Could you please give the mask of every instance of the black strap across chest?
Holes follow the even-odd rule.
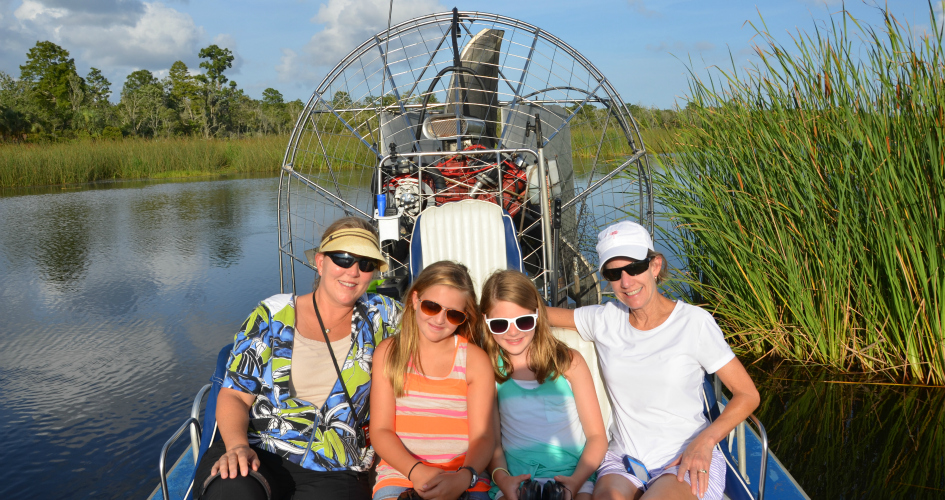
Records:
[[[361,420],[348,392],[336,357],[331,346],[317,303],[313,293],[313,307],[330,354],[342,391],[347,402],[351,413],[354,417],[355,421],[354,427],[359,448],[364,448],[366,445],[366,440],[361,423]],[[372,334],[372,340],[375,335],[374,326],[362,304],[358,301],[355,305],[359,313],[368,324]],[[352,333],[352,342],[356,342],[355,335],[356,334]]]

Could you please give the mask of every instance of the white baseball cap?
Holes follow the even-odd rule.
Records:
[[[639,260],[645,259],[649,250],[654,250],[652,240],[648,231],[642,225],[629,221],[622,221],[608,227],[598,235],[598,241],[596,248],[599,255],[599,272],[603,269],[604,263],[616,257],[624,257]]]

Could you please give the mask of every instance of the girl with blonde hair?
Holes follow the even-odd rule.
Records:
[[[415,280],[406,296],[400,334],[380,343],[374,357],[370,434],[376,451],[381,458],[373,499],[378,500],[396,498],[410,489],[426,500],[488,499],[489,482],[479,477],[492,456],[494,443],[491,425],[495,386],[492,367],[484,351],[470,342],[480,324],[474,286],[465,265],[442,260],[426,267]]]
[[[528,277],[517,271],[508,270],[494,273],[483,286],[481,306],[484,317],[481,343],[489,355],[498,384],[497,395],[498,404],[494,419],[501,431],[491,463],[494,497],[518,500],[520,488],[557,488],[559,492],[568,491],[572,499],[589,500],[594,485],[588,480],[599,466],[607,448],[607,438],[590,370],[582,355],[554,337],[551,332],[545,306],[537,290]]]

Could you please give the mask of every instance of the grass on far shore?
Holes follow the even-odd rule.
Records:
[[[43,144],[0,144],[0,188],[60,185],[122,179],[174,178],[252,173],[278,174],[289,139],[289,135],[271,135],[238,139],[207,139],[190,137],[159,139],[88,140]],[[643,130],[644,144],[657,146],[654,152],[661,152],[664,144],[668,144],[669,130]]]
[[[288,136],[263,136],[243,139],[211,139],[191,138],[100,140],[44,144],[0,144],[0,188],[70,184],[105,180],[186,177],[243,173],[278,173],[288,141]]]

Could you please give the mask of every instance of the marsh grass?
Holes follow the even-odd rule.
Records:
[[[116,141],[82,141],[33,145],[11,144],[0,145],[0,188],[80,183],[104,180],[183,177],[256,172],[277,174],[280,168],[288,140],[287,136],[264,136],[254,138],[221,140],[207,140],[195,138],[163,139],[128,139]]]
[[[279,173],[289,136],[272,135],[239,139],[211,139],[189,138],[160,139],[88,140],[43,144],[0,144],[0,188],[58,185],[120,179],[175,178],[242,173]],[[336,149],[342,154],[332,158],[334,167],[344,170],[346,165],[357,164],[373,164],[373,158],[364,157],[367,152],[355,138],[345,133],[335,135],[333,140],[344,143]],[[642,130],[645,144],[667,144],[668,131],[664,129]],[[593,132],[587,127],[576,126],[573,142],[581,143]],[[316,155],[312,159],[315,170],[325,169],[324,159]],[[624,149],[612,152],[615,159],[632,153],[627,144]],[[618,132],[611,132],[606,139],[615,144],[626,144],[617,137]],[[576,160],[583,160],[579,150]]]
[[[675,155],[662,157],[669,167],[658,179],[660,197],[679,233],[667,236],[689,270],[680,280],[680,292],[710,307],[733,340],[750,353],[823,365],[840,371],[876,373],[913,382],[945,383],[945,128],[945,65],[941,32],[919,37],[882,9],[882,26],[874,28],[842,12],[824,29],[796,34],[790,47],[778,44],[764,29],[756,30],[767,46],[757,49],[761,62],[745,72],[721,71],[708,79],[690,78],[694,128],[680,130],[675,139]]]

